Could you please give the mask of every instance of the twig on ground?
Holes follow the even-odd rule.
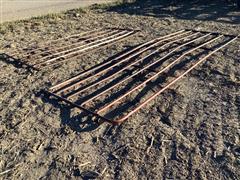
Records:
[[[112,153],[116,153],[120,151],[120,150],[125,148],[129,146],[129,143],[126,144],[114,150]]]
[[[153,145],[154,141],[154,137],[152,136],[150,145],[149,146],[147,149],[146,153],[149,154],[150,150]]]
[[[14,167],[4,171],[0,173],[0,176],[6,174],[11,171],[17,168],[17,166],[21,165],[23,163],[20,163],[18,164]]]
[[[89,160],[88,162],[86,162],[77,166],[81,167],[85,166],[91,163]]]
[[[100,175],[102,177],[106,171],[107,169],[107,165],[103,170]]]

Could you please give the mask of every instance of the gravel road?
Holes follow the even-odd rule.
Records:
[[[27,0],[23,1],[13,0],[2,0],[1,5],[0,3],[1,8],[0,21],[3,22],[9,21],[18,20],[29,18],[33,16],[38,16],[50,13],[54,13],[74,8],[84,7],[97,3],[104,3],[113,1],[111,0],[60,0],[45,0],[41,1],[37,0]]]

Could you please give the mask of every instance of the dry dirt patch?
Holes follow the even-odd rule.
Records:
[[[86,117],[79,118],[79,112],[75,109],[69,109],[63,104],[48,101],[39,95],[40,90],[78,73],[82,70],[105,60],[110,56],[122,51],[130,45],[132,46],[161,35],[167,34],[183,28],[192,28],[232,34],[239,34],[240,30],[239,24],[228,24],[211,20],[194,20],[180,19],[176,17],[157,17],[142,15],[132,15],[98,9],[72,10],[62,14],[12,23],[1,24],[1,36],[0,45],[2,51],[9,51],[26,46],[31,42],[36,41],[41,42],[60,36],[101,27],[115,27],[140,29],[142,33],[119,44],[82,58],[77,61],[73,61],[55,69],[29,73],[24,69],[18,68],[1,58],[0,64],[1,70],[0,74],[1,86],[0,92],[1,102],[0,110],[1,118],[0,132],[1,142],[0,174],[2,179],[23,178],[31,179],[42,178],[78,178],[78,176],[85,178],[96,176],[106,179],[135,179],[142,177],[153,179],[196,179],[238,179],[240,170],[239,121],[240,102],[239,41],[234,43],[223,51],[217,54],[182,80],[180,84],[167,91],[121,126],[114,127],[104,124],[96,129],[85,131],[81,123]]]

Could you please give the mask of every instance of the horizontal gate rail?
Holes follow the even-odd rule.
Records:
[[[76,34],[69,36],[50,41],[45,44],[38,47],[33,43],[29,48],[25,48],[21,50],[17,50],[16,52],[8,53],[8,56],[31,68],[39,70],[50,67],[58,65],[68,61],[72,61],[73,59],[77,59],[81,56],[100,49],[104,47],[109,46],[127,38],[135,34],[138,30],[123,29],[111,28],[106,29],[99,29],[82,33]]]
[[[102,120],[110,123],[116,125],[120,124],[139,111],[143,107],[153,100],[163,92],[173,85],[177,83],[190,72],[214,54],[236,40],[239,36],[226,35],[213,32],[207,32],[191,30],[182,30],[160,37],[139,45],[132,49],[127,51],[120,55],[110,59],[83,72],[46,90],[50,95],[56,98],[82,110]],[[152,85],[159,88],[153,92],[145,92],[144,90]],[[160,79],[165,79],[160,84],[156,82]],[[129,107],[124,109],[125,106]],[[143,95],[138,95],[142,93]]]

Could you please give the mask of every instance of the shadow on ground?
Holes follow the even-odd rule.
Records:
[[[0,61],[2,61],[6,63],[6,64],[10,64],[17,68],[24,68],[30,73],[32,73],[33,70],[36,70],[34,68],[26,63],[25,63],[19,59],[17,59],[14,57],[5,53],[0,53]]]
[[[158,17],[164,18],[165,17],[173,17],[178,19],[189,20],[194,20],[213,21],[234,24],[240,24],[240,11],[234,2],[228,2],[225,0],[190,0],[192,1],[186,0],[180,0],[182,1],[176,0],[172,1],[164,0],[141,0],[134,3],[129,4],[125,4],[111,7],[106,11],[114,12],[131,14],[132,15],[140,15]]]
[[[129,112],[135,108],[141,103],[143,99],[149,98],[151,94],[155,93],[161,89],[167,84],[169,83],[169,77],[176,78],[176,72],[181,73],[187,69],[192,65],[193,61],[200,58],[201,56],[206,55],[205,51],[202,52],[187,58],[176,64],[169,70],[163,73],[158,77],[154,80],[148,82],[146,86],[141,89],[140,91],[134,90],[136,94],[128,99],[123,101],[115,107],[109,107],[107,113],[103,116],[109,119],[118,119],[123,116],[124,113]],[[73,131],[80,132],[87,132],[92,131],[98,128],[101,123],[99,117],[98,119],[92,116],[87,112],[83,112],[75,114],[72,114],[71,107],[60,103],[56,99],[52,98],[48,94],[43,91],[36,95],[39,96],[43,95],[42,99],[45,103],[49,103],[56,107],[56,108],[60,109],[60,117],[62,126],[69,126]],[[126,94],[139,84],[146,80],[151,71],[155,72],[153,73],[159,72],[163,64],[169,60],[168,58],[164,58],[152,67],[153,68],[150,72],[146,71],[133,78],[122,87],[116,91],[110,92],[103,98],[98,102],[94,102],[91,108],[86,108],[93,112],[95,112],[106,105],[110,103],[114,100]],[[76,101],[73,102],[77,104],[82,104],[86,100],[92,97],[91,92],[89,97],[89,95],[81,97]],[[102,89],[94,89],[93,95],[101,93],[109,87],[109,84],[104,84]],[[149,56],[138,66],[143,67],[147,66],[144,63],[148,64],[150,59],[154,57]],[[111,86],[122,80],[117,78],[110,82]],[[167,117],[162,118],[163,123],[169,124],[170,123]],[[190,50],[188,46],[179,52],[177,52],[181,54],[186,51]],[[132,74],[124,73],[122,78],[125,79]],[[115,69],[109,70],[110,74],[115,73]],[[178,54],[174,54],[174,59],[180,56]],[[220,44],[213,46],[213,49],[216,49]],[[107,78],[109,75],[107,72]],[[76,91],[80,91],[77,88]],[[96,80],[98,83],[99,79]],[[153,74],[150,75],[153,76]]]
[[[64,131],[64,127],[66,126],[70,127],[73,131],[78,132],[88,132],[93,131],[98,128],[101,124],[102,123],[98,120],[100,119],[96,119],[85,112],[81,112],[76,115],[77,114],[72,114],[72,109],[75,107],[72,107],[69,105],[61,103],[57,99],[53,98],[52,98],[44,91],[42,90],[37,93],[36,94],[37,97],[41,97],[43,101],[43,102],[48,103],[52,105],[58,109],[60,109],[60,114],[61,124]]]

